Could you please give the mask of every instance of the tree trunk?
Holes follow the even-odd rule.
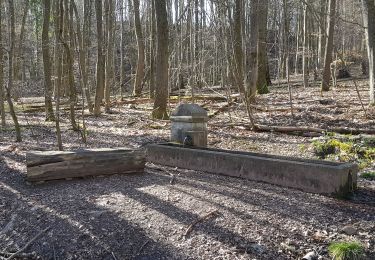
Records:
[[[309,85],[309,79],[308,60],[308,51],[309,53],[308,46],[308,20],[307,4],[303,4],[303,45],[302,62],[303,78],[304,88],[307,88]]]
[[[16,135],[16,139],[17,143],[22,141],[21,132],[17,117],[15,112],[11,95],[13,86],[13,62],[14,52],[15,30],[15,25],[14,8],[14,4],[13,0],[8,0],[8,9],[9,7],[8,16],[9,41],[8,68],[8,85],[6,88],[6,96],[9,107],[10,113],[12,117],[15,127]]]
[[[88,84],[88,69],[86,65],[87,61],[86,59],[87,55],[87,47],[89,39],[89,28],[88,28],[90,16],[89,4],[89,0],[84,0],[84,15],[83,30],[82,28],[83,34],[81,33],[80,24],[80,20],[75,2],[72,0],[74,11],[76,17],[77,29],[77,33],[79,52],[79,61],[80,71],[82,86],[82,90],[86,99],[89,111],[93,113],[93,105],[91,99],[90,91],[87,86]]]
[[[120,20],[121,24],[121,34],[120,53],[121,57],[120,58],[120,93],[122,99],[123,97],[123,90],[125,83],[125,67],[126,63],[125,58],[125,32],[124,9],[125,8],[124,3],[125,0],[121,0],[121,12],[120,10],[121,18]]]
[[[114,17],[114,0],[108,0],[107,5],[107,9],[108,8],[106,13],[107,19],[107,53],[106,57],[105,80],[105,112],[108,113],[110,112],[110,91],[114,81],[113,66],[113,61],[114,39],[114,21],[113,23]]]
[[[70,12],[66,12],[68,16],[66,16],[67,24],[69,28],[67,28],[69,37],[70,43],[63,42],[67,57],[68,77],[69,94],[69,98],[70,118],[71,124],[74,131],[78,131],[79,129],[75,119],[75,107],[77,100],[77,96],[74,78],[74,57],[73,52],[74,48],[74,44],[73,21],[73,9],[72,2],[70,2],[69,11]],[[68,0],[64,0],[66,1],[66,6],[68,7]]]
[[[320,4],[321,6],[319,18],[320,18],[319,30],[318,47],[318,68],[320,69],[324,65],[322,61],[323,60],[324,60],[325,49],[326,39],[326,34],[324,30],[326,22],[326,14],[325,16],[326,10],[326,6],[327,0],[320,0]]]
[[[334,33],[335,20],[336,10],[336,0],[329,0],[329,5],[328,3],[329,10],[328,23],[327,27],[328,29],[327,34],[327,38],[325,51],[324,66],[323,76],[322,80],[321,89],[323,91],[329,91],[330,89],[331,68],[332,58],[333,49]]]
[[[162,119],[168,117],[167,110],[168,86],[168,57],[169,59],[168,50],[168,18],[166,8],[166,0],[154,0],[155,12],[156,16],[157,32],[157,39],[156,62],[156,89],[155,94],[154,109],[151,115],[155,118]]]
[[[138,48],[138,57],[136,74],[134,86],[133,93],[136,96],[140,96],[142,92],[142,85],[144,76],[145,60],[145,46],[143,36],[141,23],[139,11],[139,0],[133,0],[134,16],[134,22]]]
[[[243,61],[244,53],[243,55],[242,28],[242,23],[241,19],[242,17],[241,13],[242,7],[242,2],[241,0],[237,0],[235,1],[234,22],[234,39],[233,46],[235,59],[235,63],[236,67],[235,74],[237,85],[240,93],[243,94],[245,93],[244,86],[244,76]]]
[[[95,96],[94,115],[98,117],[101,113],[100,108],[104,95],[105,75],[105,57],[103,53],[103,39],[102,16],[102,0],[95,0],[95,4],[97,33],[97,45],[98,43],[97,52],[96,77],[96,91]]]
[[[55,112],[56,114],[55,118],[56,118],[55,124],[56,130],[56,136],[58,148],[61,152],[63,149],[60,125],[60,97],[62,81],[62,70],[63,52],[62,43],[64,20],[64,9],[63,0],[58,0],[58,3],[56,7],[56,16],[55,31],[57,40],[55,41],[56,55],[57,56],[55,60],[56,76],[55,94],[56,106]]]
[[[51,4],[50,0],[44,0],[43,3],[43,17],[42,40],[42,49],[43,57],[44,79],[45,103],[45,111],[46,121],[54,121],[55,119],[53,110],[52,99],[52,92],[51,69],[50,51],[49,40],[49,24],[50,16]]]
[[[268,67],[267,52],[267,34],[268,0],[263,0],[259,2],[258,19],[259,29],[257,53],[258,69],[257,86],[257,90],[258,94],[265,94],[269,93],[268,87],[267,74]]]
[[[375,105],[375,2],[372,0],[362,0],[363,16],[366,33],[366,42],[369,62],[369,66],[368,70],[369,76],[370,98],[370,104]]]
[[[156,26],[155,11],[155,4],[153,0],[151,2],[151,20],[150,39],[150,84],[149,88],[150,94],[149,93],[150,98],[154,98],[155,96],[155,45]],[[182,45],[182,41],[180,44]]]
[[[257,67],[257,47],[258,31],[259,33],[258,26],[259,28],[258,19],[258,10],[259,0],[251,0],[250,23],[250,49],[248,57],[249,68],[250,72],[247,82],[247,99],[252,100],[255,98],[257,89],[256,85],[257,81],[257,77],[258,72]]]
[[[3,11],[2,4],[2,0],[0,0],[0,105],[1,125],[3,129],[6,125],[5,110],[5,103],[4,105],[5,98],[4,81],[4,77],[3,79],[4,73],[3,69],[4,67],[4,57],[2,41],[2,9]]]

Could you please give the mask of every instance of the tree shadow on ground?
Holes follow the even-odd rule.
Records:
[[[119,259],[186,259],[195,257],[188,254],[184,248],[187,242],[196,236],[203,235],[211,238],[229,248],[241,248],[250,257],[263,259],[278,256],[272,259],[286,259],[291,257],[266,242],[260,253],[254,248],[257,231],[251,230],[251,234],[240,234],[235,229],[234,222],[240,221],[279,233],[286,238],[305,239],[300,235],[292,235],[288,226],[281,225],[273,226],[269,219],[276,218],[280,219],[285,223],[289,222],[317,229],[322,225],[326,227],[346,224],[350,217],[353,221],[375,221],[374,209],[365,205],[356,205],[349,203],[340,203],[336,200],[276,186],[192,171],[179,172],[174,186],[170,184],[171,177],[162,170],[158,172],[147,170],[145,174],[135,175],[117,175],[104,178],[88,178],[69,181],[53,181],[38,185],[29,185],[23,180],[26,174],[2,161],[0,179],[0,196],[1,200],[0,226],[6,226],[13,213],[18,217],[12,232],[0,236],[0,248],[12,247],[16,243],[21,246],[40,230],[48,226],[52,227],[51,231],[33,245],[29,250],[35,251],[44,258],[71,259],[113,259],[113,255]],[[218,209],[220,213],[218,220],[213,219],[195,227],[193,237],[183,237],[184,230],[204,212],[211,209]],[[187,201],[197,202],[195,207],[181,204],[166,199],[166,192],[177,194]],[[155,221],[159,216],[159,221],[166,221],[176,226],[159,226]],[[253,216],[254,210],[264,212],[262,219]],[[229,225],[220,225],[225,217],[229,221]],[[11,160],[22,161],[22,157],[12,156]],[[168,237],[180,237],[173,242],[169,241]],[[237,201],[241,206],[231,205],[231,201]],[[177,232],[179,236],[175,236],[176,227],[183,227]],[[271,241],[276,244],[283,241]],[[202,210],[202,205],[208,208]],[[143,221],[144,217],[151,217]],[[274,234],[270,233],[270,240]]]

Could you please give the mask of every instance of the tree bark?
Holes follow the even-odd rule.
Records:
[[[304,88],[307,88],[309,85],[309,78],[308,59],[308,51],[309,53],[308,44],[308,17],[307,4],[304,3],[303,6],[303,43],[302,60],[302,64],[303,78]]]
[[[0,0],[0,107],[1,125],[3,129],[6,125],[5,110],[5,103],[4,105],[5,97],[4,80],[3,75],[4,77],[4,70],[3,72],[4,64],[4,57],[2,41],[2,9],[3,11],[2,4],[2,0]]]
[[[249,67],[250,73],[247,82],[247,98],[249,101],[255,99],[257,88],[257,84],[256,86],[258,74],[257,65],[258,64],[257,59],[257,47],[258,31],[259,33],[258,26],[259,28],[258,19],[258,10],[259,0],[251,0],[250,21],[250,48],[248,58]]]
[[[150,39],[150,84],[149,88],[150,94],[149,93],[150,98],[154,98],[155,96],[155,49],[156,43],[155,45],[156,32],[156,28],[155,9],[155,4],[153,0],[151,2],[151,20]],[[180,44],[182,45],[182,41]]]
[[[89,30],[88,25],[90,16],[89,5],[89,0],[84,0],[84,17],[83,30],[82,28],[83,33],[81,33],[80,24],[80,20],[77,8],[74,0],[71,0],[76,18],[77,28],[77,33],[79,52],[79,61],[80,71],[82,86],[82,90],[86,99],[89,111],[93,113],[93,104],[92,104],[90,92],[87,86],[88,84],[88,76],[86,63],[87,51],[87,46],[89,39]]]
[[[27,166],[27,181],[38,181],[53,180],[78,177],[103,175],[127,173],[144,173],[145,157],[144,151],[138,150],[132,150],[119,148],[113,149],[103,148],[105,149],[96,149],[72,152],[72,151],[65,152],[35,151],[28,152],[26,156]]]
[[[42,47],[43,59],[44,77],[45,111],[45,115],[46,121],[54,121],[55,119],[53,110],[52,99],[52,90],[51,69],[51,65],[49,39],[49,25],[51,5],[51,0],[43,0],[43,17],[42,40]]]
[[[375,105],[375,2],[372,0],[362,0],[363,18],[365,27],[366,35],[366,42],[369,64],[369,68],[368,70],[369,74],[370,100],[370,104]]]
[[[156,89],[155,94],[154,109],[152,113],[152,117],[159,119],[168,118],[167,109],[168,87],[168,57],[169,59],[168,50],[168,18],[166,8],[166,0],[154,0],[155,12],[156,16],[157,32],[157,39],[156,62]]]
[[[102,15],[102,0],[95,0],[96,21],[97,33],[97,45],[98,43],[97,52],[96,77],[96,91],[95,96],[94,115],[98,117],[101,113],[100,108],[104,95],[105,75],[105,57],[103,53],[103,38]]]
[[[243,59],[244,55],[243,52],[242,31],[242,17],[241,13],[242,7],[242,1],[240,0],[236,0],[235,2],[234,21],[234,39],[233,46],[235,59],[235,63],[236,67],[235,74],[237,85],[240,93],[244,94],[245,93],[244,84],[244,78]]]
[[[325,53],[324,64],[323,77],[321,86],[321,90],[324,91],[329,91],[330,89],[331,68],[333,48],[334,34],[335,21],[336,9],[336,0],[329,0],[328,8],[329,6],[328,22],[327,29],[328,27]]]
[[[125,82],[125,69],[126,61],[124,55],[125,57],[125,30],[124,11],[125,7],[124,4],[125,0],[121,0],[121,12],[120,10],[121,18],[120,20],[121,24],[121,31],[120,56],[121,54],[120,61],[120,95],[122,99],[123,97],[123,90]]]
[[[6,96],[10,112],[11,115],[15,126],[16,135],[16,139],[17,143],[22,141],[20,126],[19,125],[17,116],[15,112],[11,95],[13,86],[13,64],[14,52],[15,30],[14,4],[13,0],[8,0],[8,9],[9,7],[8,16],[9,41],[8,68],[8,84],[6,88]]]
[[[108,113],[110,112],[110,91],[114,81],[113,66],[113,62],[114,40],[114,0],[107,0],[107,10],[106,14],[107,18],[107,50],[105,70],[105,112]]]
[[[55,96],[56,107],[55,112],[56,113],[55,118],[56,136],[58,148],[61,152],[63,150],[62,137],[61,139],[60,116],[60,97],[62,81],[62,73],[63,65],[62,67],[63,56],[62,39],[63,35],[64,17],[64,9],[63,0],[57,0],[58,2],[56,8],[56,20],[55,27],[56,39],[55,43],[56,55],[55,63],[56,73]]]
[[[257,90],[258,94],[265,94],[269,93],[268,87],[267,74],[268,67],[267,52],[267,34],[268,0],[263,0],[259,2],[258,18],[259,30],[258,38],[257,57],[258,64],[257,65],[258,69],[257,86]]]
[[[137,41],[138,49],[138,54],[137,67],[135,80],[133,92],[134,96],[140,96],[142,92],[142,85],[144,76],[145,62],[145,46],[143,36],[141,23],[139,9],[139,0],[133,0],[134,16],[134,20],[136,37]]]

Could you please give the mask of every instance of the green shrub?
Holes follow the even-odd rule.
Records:
[[[323,141],[314,141],[313,144],[315,152],[319,157],[323,158],[323,159],[327,157],[327,155],[334,154],[340,154],[340,153],[349,155],[353,152],[354,148],[354,146],[352,142],[342,142],[337,139],[329,139],[322,142]]]
[[[312,142],[315,154],[321,159],[325,159],[344,162],[355,162],[359,164],[360,169],[364,169],[374,164],[375,160],[375,148],[373,145],[373,138],[368,137],[356,136],[355,137],[346,135],[329,135],[327,134],[323,140],[316,140]]]
[[[364,172],[366,173],[362,173],[361,176],[362,178],[374,181],[375,179],[375,172]]]
[[[330,245],[328,249],[330,256],[335,260],[359,260],[364,259],[364,252],[365,250],[363,245],[358,242],[335,242],[331,244]]]

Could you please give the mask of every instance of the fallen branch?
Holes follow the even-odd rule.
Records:
[[[217,110],[213,113],[209,115],[209,118],[212,118],[216,116],[220,113],[225,111],[227,109],[232,105],[235,103],[233,102],[228,102],[228,103],[224,105]]]
[[[16,217],[16,215],[14,214],[12,214],[11,219],[5,227],[0,231],[0,235],[3,234],[7,233],[8,232],[12,229],[13,229],[14,224]]]
[[[201,217],[196,220],[191,224],[189,226],[185,232],[184,235],[185,237],[189,235],[193,229],[195,225],[216,215],[217,215],[218,211],[219,210],[215,210]]]
[[[35,241],[50,229],[50,227],[48,227],[41,231],[36,235],[27,243],[19,250],[11,255],[7,260],[10,260],[15,258],[21,254],[23,252]]]
[[[143,250],[150,241],[149,240],[147,241],[142,245],[138,251],[137,255],[135,256],[139,256]]]
[[[375,134],[375,129],[367,129],[345,128],[330,128],[322,129],[324,128],[306,127],[297,127],[289,126],[285,127],[281,126],[273,126],[259,125],[255,125],[254,131],[265,132],[271,132],[288,133],[301,132],[305,133],[312,132],[319,133],[332,132],[340,134],[351,134],[355,135],[364,134]]]

